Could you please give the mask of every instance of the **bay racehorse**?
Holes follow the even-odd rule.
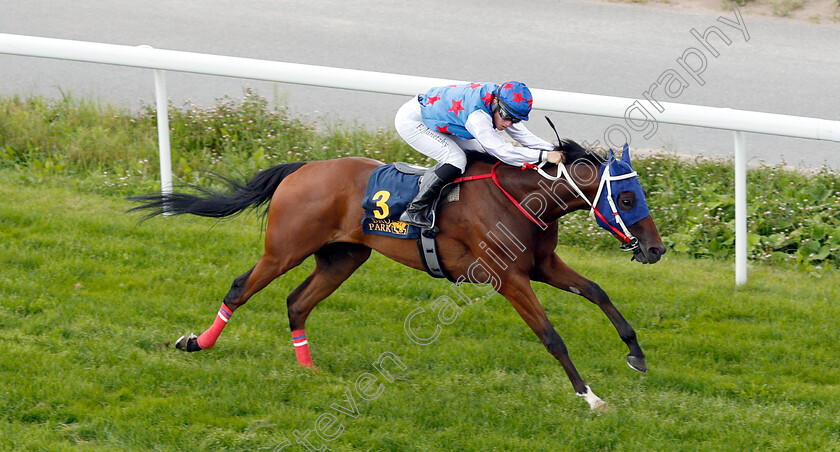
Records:
[[[628,365],[639,372],[646,372],[645,357],[633,329],[598,285],[575,272],[555,252],[558,242],[558,218],[572,211],[592,208],[599,224],[618,238],[640,263],[656,263],[666,250],[648,210],[645,195],[632,168],[627,147],[620,158],[599,156],[570,140],[561,140],[557,149],[564,153],[564,164],[516,167],[480,160],[471,161],[460,184],[459,202],[442,202],[436,214],[437,238],[440,262],[454,281],[488,285],[505,297],[565,370],[577,395],[584,398],[594,410],[607,405],[592,392],[573,365],[563,341],[553,327],[531,287],[532,279],[584,297],[603,310],[629,348]],[[314,255],[315,269],[287,298],[289,322],[298,361],[302,366],[314,368],[304,330],[307,317],[318,302],[327,297],[369,258],[372,249],[413,269],[424,270],[415,240],[363,234],[361,224],[364,213],[361,204],[371,172],[383,163],[371,159],[350,157],[330,160],[281,164],[259,172],[245,185],[220,177],[231,189],[221,192],[199,187],[200,193],[154,194],[129,198],[145,204],[132,209],[149,213],[144,219],[161,214],[186,214],[222,218],[268,203],[264,253],[255,266],[234,280],[211,327],[199,336],[192,335],[180,338],[175,346],[188,352],[211,348],[233,313],[270,282]]]

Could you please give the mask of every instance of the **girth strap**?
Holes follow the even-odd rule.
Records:
[[[421,260],[427,273],[436,278],[445,278],[451,281],[453,280],[447,271],[441,265],[437,250],[435,238],[436,234],[433,230],[426,229],[421,232],[420,239],[418,239],[417,244]]]

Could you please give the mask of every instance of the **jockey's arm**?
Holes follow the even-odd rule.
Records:
[[[485,112],[481,110],[476,110],[470,114],[464,126],[467,130],[481,145],[487,153],[509,165],[517,166],[521,166],[525,163],[539,163],[541,156],[545,157],[545,152],[542,152],[538,149],[533,149],[520,146],[516,146],[504,140],[493,127],[493,119]]]
[[[564,157],[562,153],[554,150],[556,147],[540,138],[528,130],[522,122],[513,124],[505,130],[509,136],[525,147],[547,151],[543,160],[553,164],[558,164],[564,161]]]
[[[530,132],[522,122],[518,122],[513,124],[504,131],[518,143],[525,147],[549,151],[553,150],[554,146]]]

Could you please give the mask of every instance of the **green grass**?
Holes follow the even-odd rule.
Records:
[[[138,226],[122,196],[149,192],[159,187],[154,110],[131,113],[68,96],[61,100],[0,98],[0,340],[5,352],[0,359],[0,450],[271,450],[333,413],[344,430],[327,446],[337,450],[839,450],[840,347],[837,343],[840,241],[840,176],[827,168],[812,174],[771,167],[750,169],[750,282],[734,290],[731,162],[658,156],[634,161],[669,253],[655,266],[641,266],[617,251],[615,241],[580,214],[563,219],[561,254],[577,270],[602,285],[635,328],[648,355],[650,373],[639,375],[624,365],[625,348],[603,313],[580,298],[537,284],[537,292],[583,377],[612,408],[608,413],[594,414],[574,394],[564,373],[506,301],[498,295],[475,302],[429,346],[416,345],[402,331],[405,317],[420,305],[429,312],[436,297],[450,294],[448,285],[376,255],[312,314],[306,328],[320,374],[298,368],[289,334],[284,297],[311,272],[311,260],[279,279],[237,311],[215,349],[191,355],[173,350],[177,336],[206,329],[234,278],[252,266],[262,251],[261,220],[249,216],[221,222],[197,218],[157,218]],[[171,109],[175,175],[181,182],[206,183],[196,167],[244,177],[278,162],[357,155],[410,162],[419,157],[389,131],[306,125],[247,90],[242,101],[223,99],[213,109]],[[364,374],[380,375],[370,364],[386,351],[396,354],[407,369],[391,367],[395,382],[378,377],[383,393],[370,402],[355,396],[359,416],[338,414],[331,405],[346,406],[345,393]],[[429,333],[435,325],[424,315],[415,327]],[[311,432],[314,447],[325,443]],[[282,450],[306,450],[296,443]]]
[[[214,350],[190,354],[174,350],[172,342],[182,334],[207,328],[234,278],[252,266],[262,251],[260,220],[249,216],[224,222],[188,217],[155,219],[138,226],[135,217],[122,214],[131,204],[110,193],[93,193],[64,175],[33,182],[8,169],[0,171],[0,343],[5,351],[0,358],[0,450],[271,450],[286,439],[294,443],[282,450],[306,450],[295,442],[293,431],[313,430],[320,415],[334,412],[344,431],[327,445],[332,450],[837,450],[840,443],[840,345],[838,341],[840,274],[830,271],[818,279],[801,272],[755,264],[746,287],[734,289],[732,262],[668,254],[655,266],[641,266],[614,249],[594,252],[565,246],[559,252],[570,265],[602,286],[633,325],[648,356],[650,371],[643,375],[629,369],[623,359],[627,351],[603,313],[579,297],[536,284],[538,294],[585,380],[612,408],[604,414],[593,413],[573,392],[563,371],[505,300],[497,295],[474,303],[429,346],[414,345],[402,330],[405,317],[419,305],[430,311],[433,299],[448,293],[448,285],[376,255],[312,314],[306,328],[320,374],[297,367],[286,320],[285,297],[313,268],[310,260],[273,283],[236,312]],[[393,352],[406,366],[404,372],[390,365],[395,382],[378,377],[384,391],[372,402],[355,397],[360,415],[355,418],[331,410],[331,404],[347,405],[344,394],[363,373],[380,374],[370,365],[384,352]],[[417,327],[431,332],[432,322],[420,323]],[[311,432],[314,447],[325,443]]]

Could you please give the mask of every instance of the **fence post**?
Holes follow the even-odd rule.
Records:
[[[161,185],[161,194],[171,194],[173,190],[171,162],[171,152],[168,110],[168,97],[165,78],[165,71],[160,69],[154,69],[155,89],[156,108],[158,135]],[[140,45],[139,48],[148,49],[153,49],[153,47],[146,45]],[[165,204],[163,210],[164,215],[168,215],[168,210]]]
[[[160,162],[161,192],[165,194],[172,194],[171,146],[170,141],[168,109],[168,99],[165,78],[165,71],[161,70],[154,70],[155,80],[157,120]]]
[[[747,219],[747,193],[746,170],[746,153],[744,132],[740,131],[734,131],[735,143],[735,213],[736,225],[735,229],[736,265],[736,287],[745,284],[747,280],[747,264],[748,242]]]

